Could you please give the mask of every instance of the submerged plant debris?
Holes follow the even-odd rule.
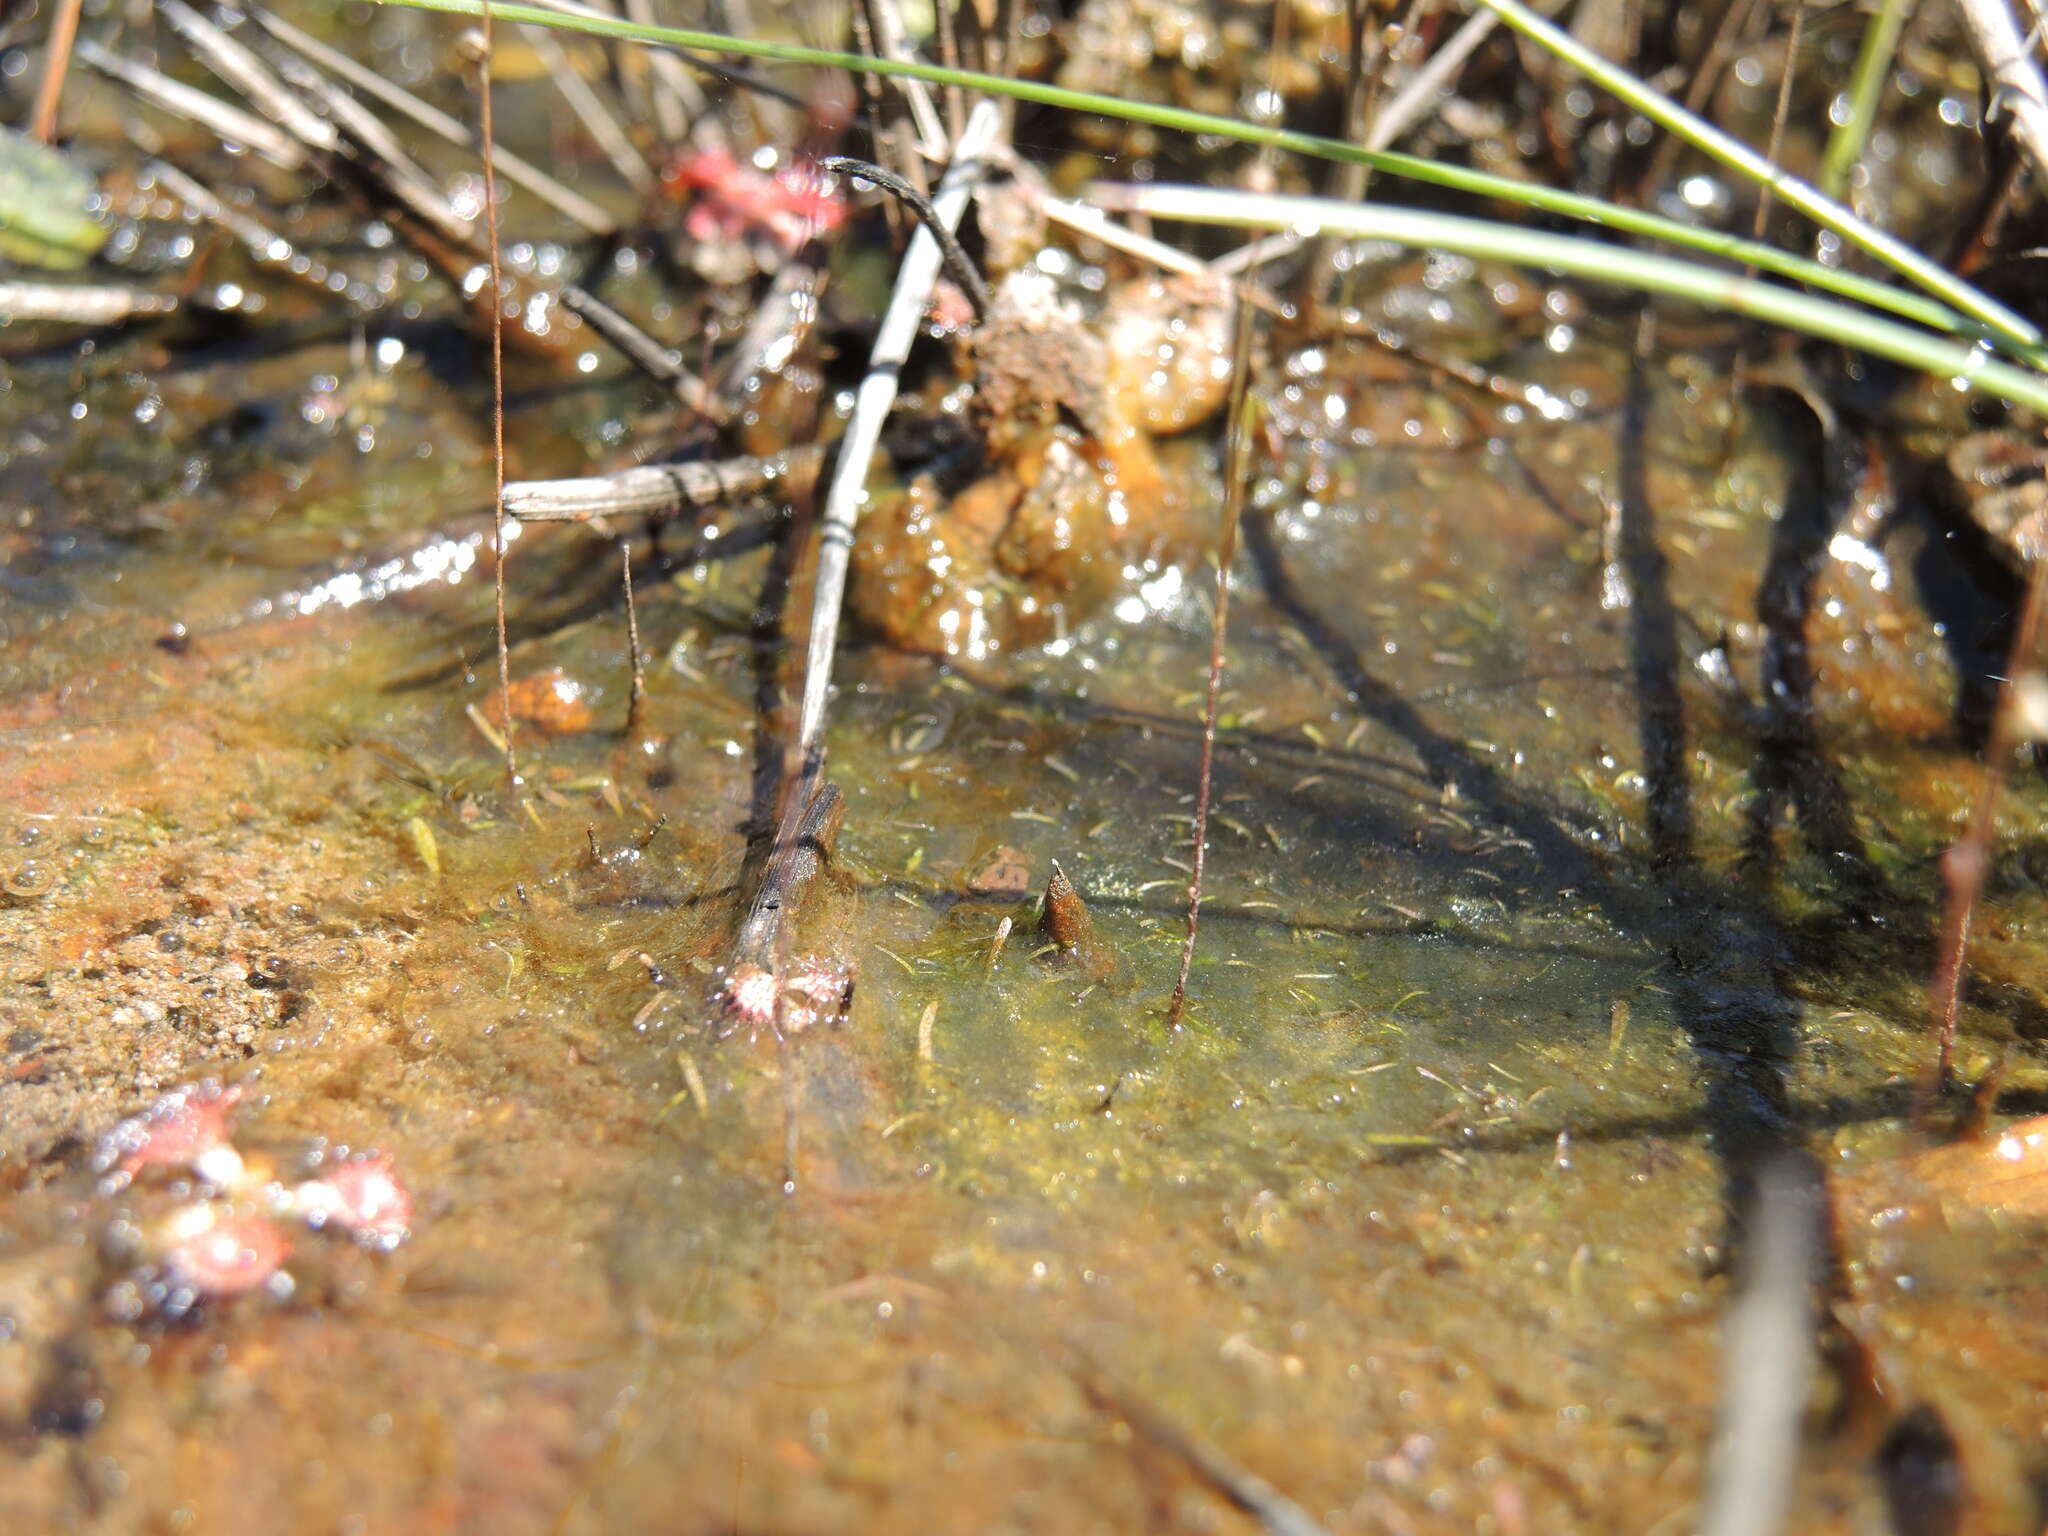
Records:
[[[1186,1020],[1167,1027],[1189,880],[1235,287],[1053,229],[1031,199],[1076,188],[1100,158],[1231,182],[1256,172],[1239,152],[1106,121],[1017,129],[1042,165],[991,185],[975,216],[995,302],[934,298],[855,543],[823,780],[783,814],[817,454],[843,423],[894,268],[878,195],[825,186],[809,164],[856,108],[795,70],[771,93],[500,28],[494,62],[499,137],[616,219],[616,237],[508,197],[507,472],[520,483],[650,469],[630,507],[510,525],[505,698],[494,646],[491,398],[475,152],[404,139],[418,163],[375,185],[342,132],[319,196],[260,139],[235,150],[97,67],[65,94],[66,164],[91,180],[111,278],[180,301],[142,324],[0,323],[0,1530],[1676,1532],[1707,1500],[1733,1298],[1755,1285],[1742,1220],[1759,1189],[1801,1189],[1812,1357],[1788,1530],[2036,1532],[2048,1518],[2048,1177],[2045,786],[2025,757],[2003,798],[1969,961],[1953,1092],[1928,1104],[1928,999],[1945,883],[2033,550],[2039,424],[1949,387],[1502,264],[1364,244],[1329,255],[1338,303],[1306,319],[1263,292],[1201,929]],[[1341,110],[1343,13],[1306,6],[1270,58],[1266,11],[1091,0],[1070,17],[1028,5],[1012,68],[1210,108],[1271,89],[1261,113]],[[1532,76],[1497,38],[1416,147],[1618,180],[1747,230],[1731,189],[1689,158],[1644,161],[1629,115]],[[1995,179],[1948,24],[1913,22],[1867,164],[1870,199],[1915,240]],[[297,20],[468,122],[472,87],[447,20],[344,4]],[[1708,103],[1734,132],[1766,138],[1787,36],[1763,6]],[[230,99],[155,19],[148,49],[105,17],[96,48]],[[1829,11],[1796,84],[1814,124],[1860,36]],[[0,23],[0,119],[24,117],[43,20]],[[678,78],[721,103],[661,159],[651,123]],[[637,109],[609,148],[557,89],[563,71]],[[196,214],[186,172],[280,233],[275,251]],[[162,8],[212,27],[283,69],[260,22]],[[94,244],[53,206],[41,240],[82,261]],[[404,227],[413,193],[453,210],[456,235]],[[601,308],[673,346],[636,356]],[[1547,137],[1500,120],[1522,90]]]

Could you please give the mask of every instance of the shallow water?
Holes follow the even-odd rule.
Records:
[[[1490,343],[1505,370],[1581,407],[1560,423],[1341,352],[1272,387],[1274,435],[1238,568],[1206,903],[1188,1027],[1169,1034],[1208,637],[1207,573],[1135,573],[1126,600],[1048,652],[961,673],[852,639],[828,746],[850,806],[826,927],[859,969],[847,1019],[783,1043],[733,1031],[710,997],[735,913],[756,748],[758,553],[641,585],[649,729],[626,737],[627,650],[614,553],[580,529],[527,535],[513,553],[514,677],[557,666],[586,690],[591,729],[521,737],[521,793],[466,710],[496,714],[479,509],[489,498],[488,427],[464,343],[429,314],[405,325],[256,324],[240,340],[11,334],[0,411],[0,851],[0,1441],[7,1529],[476,1531],[1244,1529],[1203,1455],[1220,1452],[1338,1531],[1682,1530],[1694,1518],[1712,1426],[1729,1276],[1729,1205],[1762,1161],[1801,1146],[1838,1182],[1885,1162],[1929,1053],[1921,1021],[1944,846],[1975,782],[1956,729],[1957,661],[1982,673],[1996,648],[1931,616],[1986,597],[1918,508],[1835,559],[1817,433],[1782,391],[1735,398],[1715,361],[1677,353],[1637,370],[1596,321],[1560,356],[1515,328]],[[1876,1359],[1877,1402],[1828,1377],[1809,1425],[1796,1528],[1884,1530],[1888,1489],[1951,1478],[1970,1530],[2037,1529],[2044,1455],[2040,1273],[1996,1225],[1877,1239],[1847,1225],[1829,1349]],[[388,1152],[416,1195],[413,1236],[388,1255],[303,1233],[290,1292],[205,1303],[180,1320],[112,1315],[110,1234],[171,1195],[95,1190],[94,1141],[160,1091],[210,1074],[244,1085],[236,1141],[286,1165],[310,1143]],[[2018,785],[1977,957],[1963,1075],[2006,1062],[2006,1108],[2039,1102],[2037,783]],[[514,475],[572,471],[654,403],[610,372],[513,400]],[[1035,895],[1059,860],[1121,960],[1105,983],[1037,954]],[[1810,699],[1767,593],[1810,569]]]

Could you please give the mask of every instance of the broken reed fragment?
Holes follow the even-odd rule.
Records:
[[[168,314],[180,308],[178,296],[117,285],[76,285],[0,282],[0,321],[49,321],[94,326],[114,325],[139,316]]]
[[[609,475],[507,483],[504,502],[508,515],[523,521],[588,521],[609,516],[663,518],[724,505],[747,496],[777,490],[790,499],[803,496],[815,482],[826,455],[822,447],[808,445],[772,455],[660,465],[635,466]]]

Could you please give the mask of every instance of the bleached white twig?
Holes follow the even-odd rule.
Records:
[[[1998,89],[1993,104],[2009,113],[2012,132],[2030,161],[2036,178],[2048,186],[2048,89],[2006,0],[1958,0],[1959,7],[1985,68]]]
[[[656,180],[649,165],[593,90],[577,70],[550,29],[538,26],[523,26],[520,31],[541,56],[560,92],[622,177],[635,191],[644,195],[652,189]]]
[[[1191,276],[1211,275],[1211,268],[1201,260],[1155,239],[1140,234],[1110,218],[1104,211],[1088,204],[1048,195],[1041,203],[1048,218],[1107,246],[1170,271]]]
[[[931,159],[947,139],[930,85],[925,81],[913,78],[901,78],[898,82],[902,89],[920,140],[919,151]],[[908,41],[905,23],[895,0],[873,0],[870,13],[873,19],[876,51],[883,57],[900,62],[913,62],[913,53]]]
[[[1698,1527],[1703,1536],[1769,1536],[1783,1529],[1795,1474],[1816,1355],[1812,1287],[1821,1255],[1812,1179],[1788,1160],[1766,1165],[1758,1175],[1749,1229],[1744,1281],[1729,1307],[1723,1329],[1723,1373],[1716,1438],[1707,1468],[1705,1504]]]
[[[174,295],[150,292],[123,286],[71,285],[0,282],[0,319],[25,321],[38,320],[100,326],[116,324],[139,315],[161,315],[178,309],[179,301]]]
[[[937,241],[920,225],[911,239],[872,350],[870,369],[859,387],[821,517],[821,544],[798,729],[798,750],[806,769],[814,761],[823,726],[847,571],[867,475],[885,421],[896,399],[899,371],[906,360],[943,261]],[[965,210],[974,180],[981,174],[1003,119],[997,103],[984,99],[972,112],[932,201],[942,223],[955,228]]]
[[[289,90],[254,52],[180,0],[157,0],[157,10],[205,64],[251,101],[272,121],[309,150],[331,153],[339,148],[338,130]]]
[[[1367,137],[1367,147],[1375,151],[1385,150],[1427,111],[1432,109],[1459,69],[1499,23],[1498,15],[1487,10],[1469,17],[1461,28],[1419,68],[1375,117]]]
[[[631,467],[609,475],[507,483],[504,494],[506,513],[522,521],[588,521],[607,516],[658,518],[729,503],[815,474],[823,453],[820,448],[806,447],[771,456]]]
[[[111,52],[90,39],[80,39],[75,45],[76,56],[91,67],[129,87],[137,96],[167,114],[205,127],[221,139],[250,149],[283,169],[294,171],[304,168],[306,155],[300,145],[288,134],[260,118],[207,93],[172,79],[155,69]]]

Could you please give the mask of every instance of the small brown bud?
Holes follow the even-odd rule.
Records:
[[[1074,960],[1092,982],[1108,981],[1119,969],[1115,950],[1096,935],[1086,905],[1058,863],[1054,862],[1046,888],[1039,925],[1040,934]]]

